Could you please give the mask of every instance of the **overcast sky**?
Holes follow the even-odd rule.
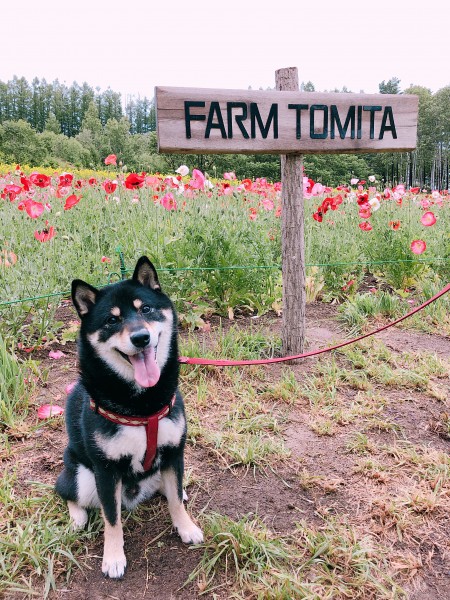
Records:
[[[86,81],[90,86],[153,98],[155,85],[241,89],[274,87],[274,71],[283,67],[298,66],[300,82],[311,80],[318,92],[345,87],[354,92],[376,93],[380,82],[397,76],[402,90],[413,84],[423,85],[434,92],[450,83],[450,0],[313,0],[229,0],[222,2],[211,0],[129,0],[125,2],[97,0],[23,0],[3,2],[0,11],[0,80],[6,82],[15,75],[24,77],[30,82],[36,76],[51,82],[56,79],[69,85]]]

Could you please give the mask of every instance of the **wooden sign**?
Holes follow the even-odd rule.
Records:
[[[169,87],[155,87],[159,151],[182,153],[265,153],[278,154],[386,152],[412,150],[416,147],[417,129],[418,97],[413,95],[364,94],[342,93],[305,93],[290,91],[223,90]]]

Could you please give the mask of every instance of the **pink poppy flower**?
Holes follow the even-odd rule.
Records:
[[[44,211],[44,205],[40,203],[30,199],[29,199],[24,202],[24,207],[28,215],[32,218],[38,218]]]
[[[113,154],[109,154],[104,160],[104,164],[107,165],[117,165],[117,156]]]
[[[64,414],[64,409],[57,405],[47,404],[39,407],[37,415],[39,419],[47,419],[56,416]]]
[[[199,170],[197,169],[193,169],[192,173],[192,177],[190,183],[191,188],[195,189],[199,189],[203,190],[204,189],[205,181],[205,177],[203,173]]]
[[[101,258],[101,262],[104,263],[111,263],[111,259],[109,257],[103,256]]]
[[[411,244],[410,248],[413,253],[416,254],[422,254],[426,249],[426,242],[422,240],[414,240]]]
[[[360,206],[359,212],[359,216],[364,219],[366,219],[370,218],[372,214],[371,210],[371,206],[368,204],[364,204]]]
[[[310,191],[311,195],[316,196],[321,194],[324,193],[325,187],[320,183],[314,183]]]
[[[62,198],[66,196],[70,193],[70,187],[58,187],[55,194],[57,198]]]
[[[266,211],[270,211],[273,210],[274,206],[274,202],[270,199],[266,198],[262,200],[262,204],[263,206]]]
[[[161,205],[167,210],[176,210],[177,208],[177,204],[175,199],[172,193],[168,192],[160,201]]]
[[[436,218],[433,212],[429,211],[423,214],[421,218],[421,223],[425,226],[429,227],[434,225],[436,222]]]

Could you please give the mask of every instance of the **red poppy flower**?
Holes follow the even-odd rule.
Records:
[[[318,211],[312,215],[314,220],[316,220],[318,222],[322,222],[323,220],[323,216],[322,212]]]
[[[436,218],[433,212],[429,211],[423,214],[421,218],[421,223],[425,226],[429,227],[434,225],[436,222]]]
[[[73,175],[69,173],[62,173],[59,177],[59,184],[57,184],[61,187],[67,187],[71,186],[73,179]]]
[[[398,220],[396,221],[390,221],[389,223],[389,227],[394,230],[398,230],[400,228],[401,224],[402,223]]]
[[[29,191],[31,182],[30,181],[30,180],[23,176],[20,179],[20,181],[23,187],[24,191]]]
[[[11,202],[15,200],[16,196],[22,192],[22,188],[19,186],[15,184],[7,184],[4,189],[5,195],[9,196],[9,199]]]
[[[109,154],[104,160],[104,164],[107,165],[117,165],[117,156],[113,154]]]
[[[69,210],[79,202],[81,198],[81,196],[77,196],[73,194],[66,199],[64,207],[64,210]]]
[[[414,240],[411,244],[410,248],[413,253],[416,254],[422,254],[426,249],[426,242],[422,240]]]
[[[362,205],[368,203],[368,193],[363,193],[365,194],[359,194],[357,200],[358,205]]]
[[[115,181],[105,180],[102,185],[107,195],[108,194],[114,193],[117,187],[117,182]]]
[[[29,178],[31,182],[32,183],[38,187],[43,188],[47,187],[49,186],[51,182],[51,178],[48,176],[44,174],[36,173],[32,173]]]
[[[364,231],[369,231],[373,229],[371,224],[367,221],[363,221],[365,222],[359,223],[359,228]]]
[[[97,180],[93,177],[88,180],[89,185],[93,186],[94,185],[97,183]]]
[[[35,200],[28,199],[23,203],[23,207],[27,213],[31,218],[38,218],[44,211],[44,206],[42,203],[34,201]]]
[[[304,191],[306,191],[306,193],[311,193],[313,188],[315,184],[315,181],[310,178],[306,178],[304,178]],[[306,179],[306,182],[305,181],[305,179]]]
[[[41,242],[46,242],[52,239],[56,234],[56,232],[53,226],[52,226],[48,228],[48,221],[46,221],[46,226],[41,232],[37,231],[34,232],[34,235],[35,239]]]
[[[409,189],[410,193],[415,194],[417,194],[420,190],[420,188],[418,187],[414,187]]]
[[[357,280],[352,279],[347,282],[347,283],[342,286],[342,290],[346,291],[350,288],[355,285],[356,281]]]
[[[249,210],[249,219],[253,221],[254,220],[256,220],[258,215],[257,213],[257,209],[253,207],[252,206]]]
[[[135,173],[130,173],[125,180],[125,187],[128,189],[134,189],[141,188],[144,184],[145,180],[145,176],[139,175]]]
[[[330,203],[331,210],[337,210],[338,207],[341,203],[342,205],[343,200],[342,196],[340,194],[336,196],[331,198],[330,197],[331,205]]]

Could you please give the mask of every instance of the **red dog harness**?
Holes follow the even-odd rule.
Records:
[[[167,416],[170,412],[175,403],[176,395],[174,394],[169,405],[164,406],[160,411],[148,417],[133,417],[123,416],[106,410],[96,404],[93,399],[90,399],[90,408],[95,412],[110,421],[119,425],[134,426],[146,426],[147,445],[143,465],[144,470],[147,471],[152,467],[157,451],[157,441],[159,420]]]

